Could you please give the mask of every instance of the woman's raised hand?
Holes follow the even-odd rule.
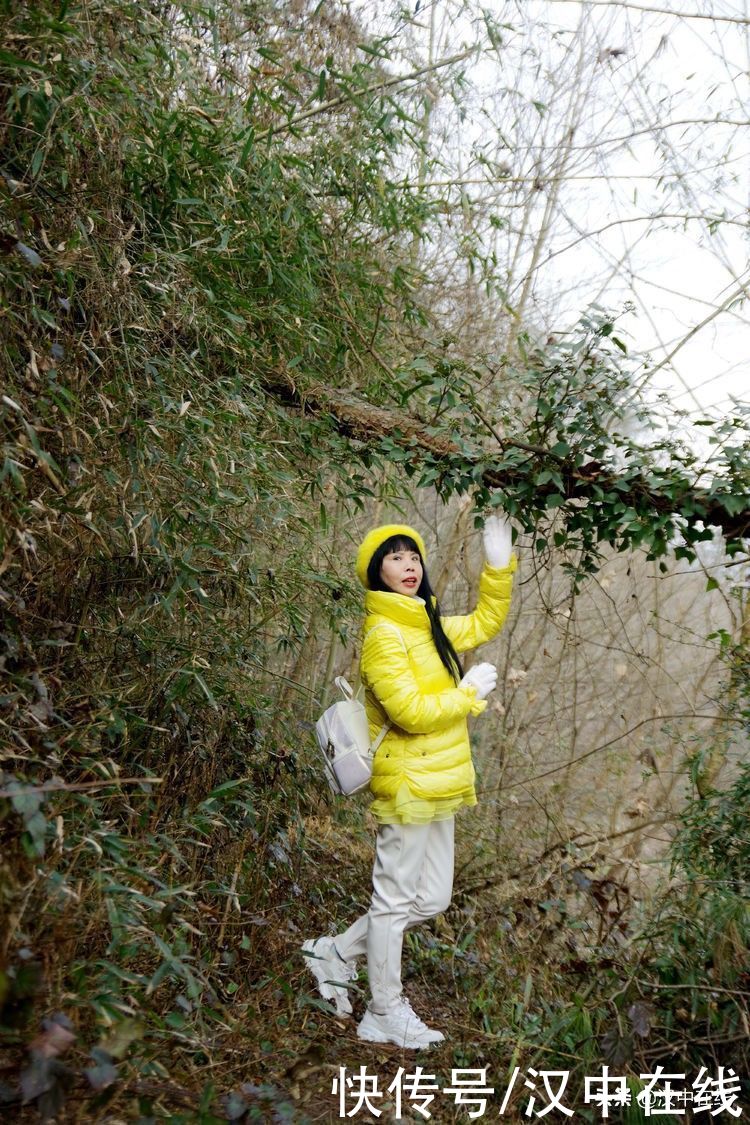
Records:
[[[510,563],[512,544],[511,524],[505,516],[490,515],[485,522],[483,532],[483,542],[486,559],[489,565],[496,568],[506,568]]]
[[[465,674],[460,682],[459,686],[475,686],[478,699],[484,699],[489,693],[495,689],[497,682],[497,670],[495,666],[486,662],[474,666]]]

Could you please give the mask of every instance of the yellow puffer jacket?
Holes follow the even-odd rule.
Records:
[[[388,718],[393,724],[375,755],[371,789],[376,798],[394,798],[405,780],[415,797],[437,800],[463,795],[475,804],[473,766],[467,728],[467,715],[483,712],[487,701],[477,699],[475,687],[458,687],[442,663],[433,640],[424,600],[397,593],[367,590],[365,602],[364,638],[360,666],[371,736],[375,737]],[[459,654],[487,642],[501,630],[508,613],[516,561],[514,556],[507,568],[484,567],[480,579],[478,604],[472,614],[440,618],[445,632]]]

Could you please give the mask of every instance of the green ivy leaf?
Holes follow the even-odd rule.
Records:
[[[544,501],[546,510],[556,508],[565,504],[565,497],[561,494],[557,492],[554,492],[545,497]]]

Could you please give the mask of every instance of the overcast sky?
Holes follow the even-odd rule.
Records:
[[[748,27],[703,19],[680,18],[626,8],[595,12],[590,4],[591,20],[607,20],[611,45],[625,50],[623,65],[612,66],[612,94],[616,98],[618,69],[626,82],[633,57],[648,61],[645,118],[660,102],[663,107],[664,136],[675,149],[685,176],[685,193],[679,193],[663,178],[664,162],[652,137],[646,134],[612,150],[608,168],[618,179],[590,186],[589,205],[603,216],[601,225],[617,218],[627,221],[600,234],[594,242],[570,252],[589,260],[599,249],[614,260],[627,256],[621,276],[609,284],[610,304],[632,297],[638,311],[624,319],[633,347],[649,350],[656,364],[674,350],[699,323],[714,317],[676,352],[672,361],[652,376],[652,385],[669,390],[674,402],[688,409],[730,407],[730,396],[748,401],[750,349],[750,304],[742,294],[748,283],[748,173],[750,169],[750,124],[665,125],[669,122],[718,118],[748,123]],[[638,216],[685,209],[685,196],[696,201],[691,213],[724,216],[712,235],[698,218],[684,224],[666,219],[650,227],[637,221]],[[668,1],[658,5],[676,10],[749,17],[746,4],[702,0]],[[532,6],[568,25],[578,16],[579,4],[526,0]],[[715,318],[715,309],[730,302],[735,294],[737,303]],[[549,265],[558,277],[564,254]],[[611,126],[606,135],[619,135]]]
[[[593,299],[617,315],[631,301],[634,310],[620,319],[619,330],[632,352],[648,354],[643,377],[652,393],[667,392],[670,402],[697,415],[731,409],[731,399],[748,401],[750,347],[750,272],[748,268],[748,217],[750,158],[750,23],[749,0],[656,0],[668,12],[729,17],[725,21],[640,10],[648,5],[607,0],[482,0],[413,0],[408,7],[357,7],[373,30],[401,28],[394,42],[412,40],[405,54],[411,63],[426,62],[432,21],[433,58],[447,57],[466,44],[482,42],[490,47],[481,9],[491,12],[501,26],[502,46],[475,56],[467,66],[470,89],[460,95],[466,116],[443,93],[435,120],[442,121],[444,136],[433,141],[455,175],[487,176],[491,194],[493,176],[471,162],[477,146],[501,131],[509,142],[501,157],[526,185],[533,179],[537,149],[542,168],[552,168],[575,81],[566,82],[580,57],[586,61],[584,111],[576,123],[575,152],[560,192],[554,225],[535,274],[526,316],[546,328],[564,332]],[[520,185],[514,196],[494,185],[497,212],[513,218],[521,213],[530,188]],[[533,201],[532,221],[541,223],[550,189],[547,181]],[[480,209],[488,193],[473,184],[465,189]],[[533,104],[546,98],[549,104],[540,112]],[[704,218],[716,219],[710,232]]]

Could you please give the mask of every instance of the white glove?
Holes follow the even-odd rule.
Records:
[[[465,674],[460,682],[459,686],[476,686],[476,694],[478,699],[484,699],[489,693],[495,689],[497,682],[497,670],[495,666],[489,663],[481,663],[473,667]]]
[[[511,525],[507,517],[494,515],[488,517],[485,522],[483,532],[483,544],[487,562],[491,567],[500,568],[509,567],[512,547],[512,538]]]

